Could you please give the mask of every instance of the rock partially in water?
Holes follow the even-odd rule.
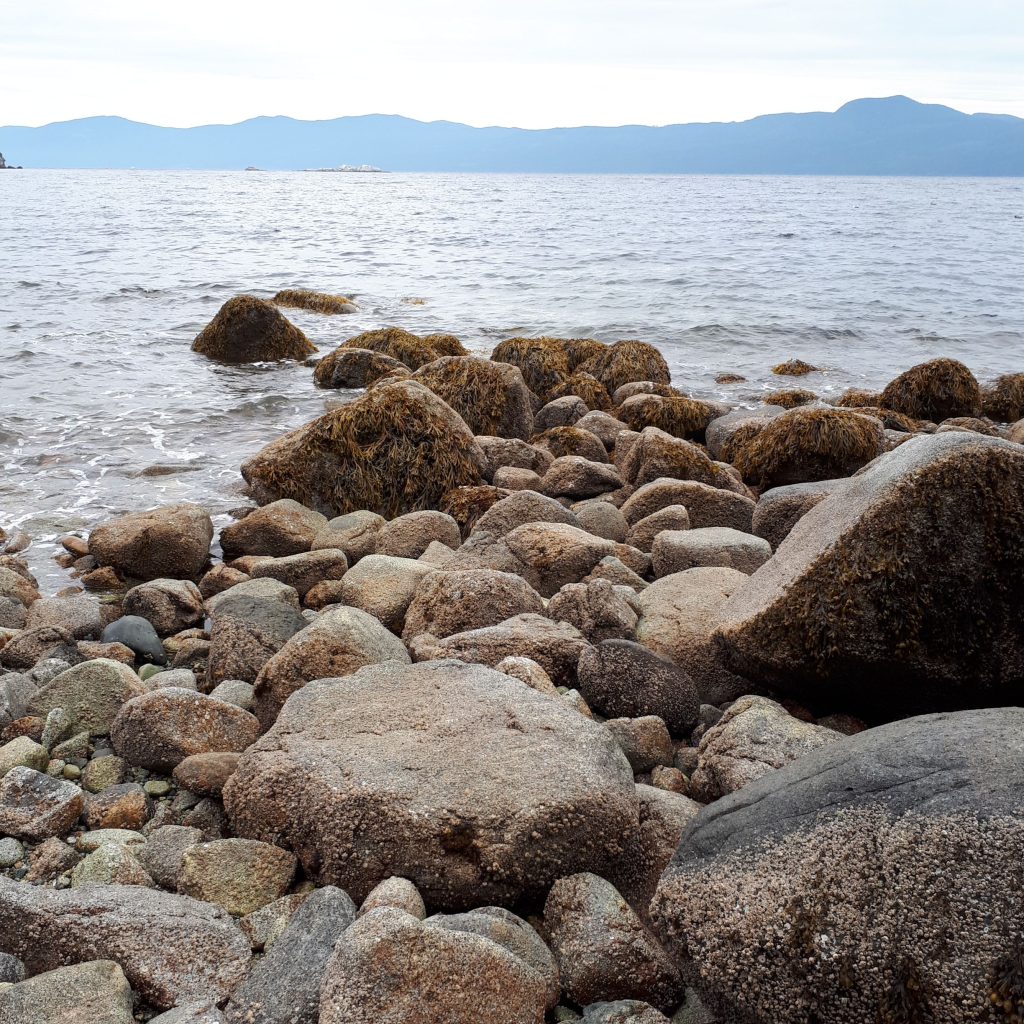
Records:
[[[191,350],[217,361],[234,364],[275,361],[285,359],[302,360],[318,351],[301,330],[289,322],[271,302],[247,295],[239,295],[225,302],[213,319],[194,340]]]

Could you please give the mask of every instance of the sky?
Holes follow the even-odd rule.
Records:
[[[252,116],[282,114],[311,120],[371,112],[520,127],[733,120],[780,111],[832,110],[852,98],[901,94],[966,110],[1024,115],[1024,0],[500,0],[276,0],[172,0],[0,0],[0,124],[34,125],[106,113],[169,126],[235,122]]]

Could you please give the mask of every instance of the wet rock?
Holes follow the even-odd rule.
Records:
[[[604,715],[614,718],[638,718],[654,714],[664,720],[670,732],[676,735],[686,735],[696,723],[699,702],[696,686],[686,671],[673,661],[637,643],[623,639],[609,639],[583,651],[577,668],[578,688],[590,705]]]
[[[248,914],[285,894],[292,880],[296,867],[296,859],[292,854],[271,844],[245,839],[232,838],[188,846],[184,851],[177,880],[180,893],[220,906],[233,915]]]
[[[336,515],[363,508],[390,517],[421,509],[436,508],[444,493],[454,487],[480,484],[484,458],[465,422],[443,401],[419,383],[409,380],[379,383],[365,395],[276,440],[243,464],[242,473],[259,501],[288,497],[301,500],[310,507]]]
[[[189,504],[180,504],[147,511],[125,515],[100,525],[91,532],[89,538],[90,553],[101,566],[110,566],[123,576],[144,580],[164,578],[197,578],[202,572],[208,560],[213,527],[209,516],[199,507]]]
[[[1016,701],[1024,674],[1024,554],[1016,540],[1024,526],[1024,451],[1005,441],[973,434],[947,433],[916,436],[837,489],[799,521],[771,561],[725,606],[719,630],[721,646],[731,666],[754,681],[801,699],[812,708],[835,704],[836,709],[869,717],[923,709]]]
[[[405,614],[403,636],[407,641],[422,633],[429,633],[438,638],[498,624],[514,616],[525,613],[542,614],[545,605],[539,594],[517,575],[485,569],[476,569],[458,572],[439,571],[424,576],[417,586],[412,600]]]
[[[230,1024],[250,1024],[253,1020],[265,1024],[319,1024],[320,990],[331,954],[345,931],[355,920],[355,907],[346,893],[336,887],[328,886],[317,890],[308,896],[292,916],[284,931],[233,994],[225,1013]]]
[[[565,585],[549,602],[546,611],[547,617],[557,622],[566,622],[576,627],[592,644],[613,638],[628,639],[633,636],[638,620],[637,613],[612,583],[604,579]]]
[[[221,362],[235,364],[276,361],[285,359],[303,360],[317,351],[302,331],[285,318],[272,302],[247,295],[233,296],[223,304],[215,316],[193,341],[192,351]]]
[[[655,576],[662,577],[700,567],[725,567],[735,569],[748,575],[753,573],[772,556],[771,545],[765,539],[724,527],[708,527],[681,531],[667,530],[659,533],[652,546],[652,559]]]
[[[581,1005],[625,998],[640,999],[668,1012],[681,1000],[684,990],[680,974],[673,962],[614,887],[602,878],[588,872],[561,878],[554,884],[545,903],[544,922],[561,975],[563,988],[572,1000]]]
[[[29,628],[52,626],[61,629],[76,640],[95,639],[99,637],[103,627],[98,602],[90,598],[80,597],[76,598],[47,598],[35,601],[29,608],[25,624]]]
[[[125,615],[136,616],[148,621],[160,636],[169,636],[201,623],[205,614],[202,594],[196,584],[188,580],[157,579],[131,589],[125,595],[122,605]]]
[[[344,602],[375,617],[394,633],[401,634],[406,611],[421,581],[434,571],[433,567],[413,559],[374,554],[364,558],[347,573],[342,583],[342,595]]]
[[[394,876],[386,879],[373,888],[359,908],[357,917],[361,917],[373,910],[383,907],[397,908],[420,920],[426,919],[426,911],[422,897],[414,885],[406,879]]]
[[[157,884],[166,889],[176,890],[184,856],[186,850],[201,842],[203,837],[200,829],[176,825],[163,825],[152,832],[148,837],[145,845],[133,851],[133,855]]]
[[[638,488],[623,505],[621,511],[631,526],[636,526],[643,520],[669,507],[680,506],[686,509],[690,527],[698,529],[708,527],[728,527],[747,533],[752,532],[752,520],[755,504],[751,497],[696,481],[658,478]]]
[[[33,580],[19,573],[13,568],[6,565],[0,565],[0,595],[16,602],[27,608],[41,597]]]
[[[718,722],[705,732],[700,742],[697,767],[690,781],[691,796],[704,803],[709,803],[812,751],[842,738],[838,732],[794,718],[780,705],[764,697],[746,696],[733,702]]]
[[[274,580],[264,579],[241,584],[211,600],[209,606],[212,622],[207,677],[214,684],[230,679],[254,682],[265,664],[286,644],[289,639],[308,624],[298,608],[298,594],[293,588]]]
[[[927,716],[896,722],[820,748],[704,809],[692,823],[659,887],[653,911],[683,969],[697,981],[703,1000],[724,1018],[792,1024],[812,1016],[842,1024],[898,1016],[911,990],[921,1015],[953,1024],[984,1019],[992,1002],[1008,997],[994,967],[1015,955],[1018,893],[1014,878],[1024,846],[1021,806],[1023,710],[1008,708]],[[842,964],[860,980],[850,987]]]
[[[0,834],[35,842],[56,836],[66,836],[74,826],[83,808],[83,796],[81,790],[70,782],[61,781],[28,767],[17,766],[10,769],[0,780]]]
[[[774,550],[778,547],[799,520],[840,485],[841,480],[824,480],[773,488],[764,492],[759,498],[755,508],[750,532],[766,539]]]
[[[157,665],[165,664],[167,659],[165,650],[152,624],[146,619],[139,616],[127,615],[119,618],[105,627],[101,636],[103,643],[120,644],[132,651],[139,660]]]
[[[153,814],[153,804],[139,783],[126,783],[107,787],[101,793],[91,795],[86,799],[83,814],[83,821],[89,829],[115,829],[140,830]]]
[[[353,565],[361,558],[376,551],[377,535],[386,523],[385,519],[376,513],[364,510],[359,510],[331,519],[324,528],[317,533],[313,543],[313,550],[336,549],[345,552],[349,565]]]
[[[95,960],[86,963],[60,968],[37,975],[0,992],[0,1024],[55,1024],[79,1022],[86,1024],[134,1024],[132,990],[119,965],[109,960]]]
[[[362,917],[340,937],[326,971],[320,1007],[320,1024],[463,1024],[478,1021],[501,1021],[505,1024],[541,1024],[545,1013],[546,980],[516,955],[495,942],[470,933],[449,930],[441,925],[422,922],[398,909],[383,908]]]
[[[366,667],[343,679],[310,684],[291,698],[271,731],[246,753],[223,795],[236,833],[281,842],[297,853],[306,871],[361,898],[385,877],[393,874],[413,880],[431,906],[448,909],[515,900],[582,864],[602,871],[622,853],[637,822],[632,778],[626,761],[605,729],[502,674],[483,667],[449,661],[427,665]],[[362,856],[349,855],[357,833]]]
[[[582,653],[588,647],[588,641],[573,625],[564,622],[556,623],[544,616],[526,613],[512,617],[497,625],[454,634],[440,639],[429,634],[421,634],[410,641],[409,647],[414,661],[421,662],[453,658],[463,662],[494,667],[506,657],[515,656],[527,657],[538,663],[556,685],[575,686],[576,666]]]
[[[260,733],[259,722],[254,716],[232,705],[189,690],[169,688],[150,692],[129,701],[122,707],[111,728],[111,738],[115,751],[133,765],[170,773],[182,760],[193,754],[218,751],[240,752],[253,743]]]
[[[637,718],[608,719],[605,724],[625,754],[634,773],[639,774],[648,772],[657,765],[672,765],[674,753],[672,741],[664,721],[657,716],[650,715]]]
[[[414,559],[422,555],[432,541],[437,541],[452,549],[458,548],[461,543],[461,535],[458,524],[452,517],[440,512],[425,510],[401,516],[384,525],[377,535],[376,553],[383,555]]]
[[[693,680],[703,702],[722,704],[750,691],[751,683],[733,672],[727,667],[714,635],[722,619],[726,601],[750,578],[736,570],[724,568],[698,568],[664,577],[648,587],[639,596],[641,611],[635,639],[644,646],[670,659],[685,669]]]
[[[68,731],[86,730],[93,735],[106,735],[124,702],[145,693],[145,687],[134,671],[126,666],[106,658],[82,663],[66,670],[39,689],[32,697],[29,706],[34,713],[45,716],[55,709],[62,709],[68,717]]]
[[[246,555],[260,555],[278,558],[310,551],[315,538],[327,525],[326,517],[294,500],[281,499],[252,510],[245,517],[221,530],[220,541],[226,559],[233,559]]]

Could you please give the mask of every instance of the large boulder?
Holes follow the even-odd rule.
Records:
[[[1020,866],[1024,857],[1024,709],[1010,708],[924,716],[870,730],[812,752],[705,808],[686,830],[651,908],[683,971],[721,1018],[761,1024],[804,1024],[811,1020],[858,1024],[868,1021],[933,1021],[954,1024],[992,1020],[990,1006],[1020,1001]]]
[[[244,463],[241,470],[256,499],[264,503],[281,498],[292,498],[313,509],[334,516],[364,508],[391,519],[406,512],[437,507],[442,496],[454,487],[480,484],[486,461],[469,428],[459,415],[429,389],[414,381],[381,382],[365,395],[272,442]]]
[[[608,732],[568,707],[491,668],[446,661],[414,666],[372,665],[344,678],[309,684],[290,698],[270,732],[246,752],[224,790],[225,805],[237,834],[285,845],[297,854],[308,875],[342,887],[360,901],[387,875],[412,879],[432,907],[461,909],[485,902],[507,903],[541,891],[555,879],[578,870],[605,870],[625,852],[638,823],[631,769]]]
[[[373,616],[395,633],[401,634],[406,613],[421,582],[434,572],[434,566],[415,559],[376,554],[363,557],[346,575],[341,582],[340,595],[342,601]]]
[[[249,942],[225,911],[196,900],[139,886],[113,884],[88,886],[62,891],[16,883],[0,876],[0,950],[22,959],[31,975],[100,958],[118,963],[135,991],[158,1010],[193,1001],[223,1001],[245,976],[251,957]]]
[[[127,514],[97,526],[89,535],[89,551],[99,564],[112,567],[123,576],[135,579],[150,580],[161,578],[189,579],[200,577],[208,560],[213,528],[210,516],[196,505],[179,504],[143,512]]]
[[[820,706],[871,716],[1019,701],[1024,695],[1024,484],[1024,450],[998,438],[958,432],[914,437],[838,488],[800,520],[772,558],[732,598],[724,611],[718,638],[731,667],[751,679]]]
[[[878,404],[882,407],[915,419],[939,422],[952,417],[973,417],[979,415],[982,405],[982,397],[979,385],[973,374],[963,363],[947,358],[940,358],[914,366],[890,382],[882,392]]]
[[[29,705],[31,712],[44,718],[55,709],[62,708],[67,718],[68,728],[76,732],[87,731],[94,735],[107,735],[117,714],[125,702],[146,693],[146,687],[132,669],[120,663],[107,659],[96,659],[79,664],[60,673],[39,689],[32,698]]]
[[[302,360],[318,351],[302,331],[285,318],[272,302],[247,295],[239,295],[225,302],[213,319],[193,341],[191,350],[215,360],[228,363],[268,362],[286,359]]]
[[[372,615],[353,607],[337,606],[320,614],[314,622],[296,634],[265,665],[256,680],[254,698],[256,714],[266,729],[272,724],[285,701],[294,692],[313,679],[344,676],[366,665],[392,661],[407,664],[411,661],[403,643]]]
[[[309,551],[318,535],[327,525],[327,520],[322,514],[304,506],[300,502],[288,499],[281,499],[252,510],[240,520],[223,528],[220,534],[220,541],[225,557],[231,559],[246,555],[260,555],[283,557]]]
[[[89,1024],[134,1024],[131,988],[120,967],[110,960],[95,960],[89,962],[48,971],[0,990],[0,1024],[75,1024],[80,1021]]]
[[[423,384],[436,394],[460,416],[475,434],[527,440],[534,433],[534,418],[530,392],[519,369],[507,363],[494,361],[474,356],[441,357],[414,372],[412,379]]]
[[[547,978],[513,950],[489,937],[445,926],[444,919],[423,921],[397,908],[385,907],[367,913],[341,935],[328,965],[321,992],[319,1024],[474,1024],[485,1021],[506,1024],[543,1024],[546,1005]]]
[[[749,577],[735,569],[720,567],[694,568],[661,578],[640,593],[639,600],[641,612],[635,636],[637,642],[674,662],[685,670],[693,681],[702,702],[718,705],[750,692],[750,682],[729,669],[715,638],[715,632],[722,620],[723,611],[729,598],[748,583]]]

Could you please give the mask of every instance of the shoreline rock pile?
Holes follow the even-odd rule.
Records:
[[[757,409],[733,409],[677,391],[661,354],[647,343],[514,337],[481,359],[451,337],[385,329],[353,337],[316,365],[316,386],[366,388],[364,395],[256,451],[241,469],[257,503],[220,530],[193,504],[130,512],[63,544],[79,585],[45,597],[17,553],[0,554],[0,1024],[77,1020],[107,1024],[535,1024],[683,1024],[947,1024],[1024,1019],[1024,439],[1024,374],[982,388],[963,364],[938,359],[905,372],[879,394],[848,393],[832,406],[805,390]],[[305,359],[312,346],[275,306],[346,312],[344,297],[299,293],[231,300],[197,339],[195,351],[228,361]],[[792,360],[774,372],[810,378],[815,368]]]

